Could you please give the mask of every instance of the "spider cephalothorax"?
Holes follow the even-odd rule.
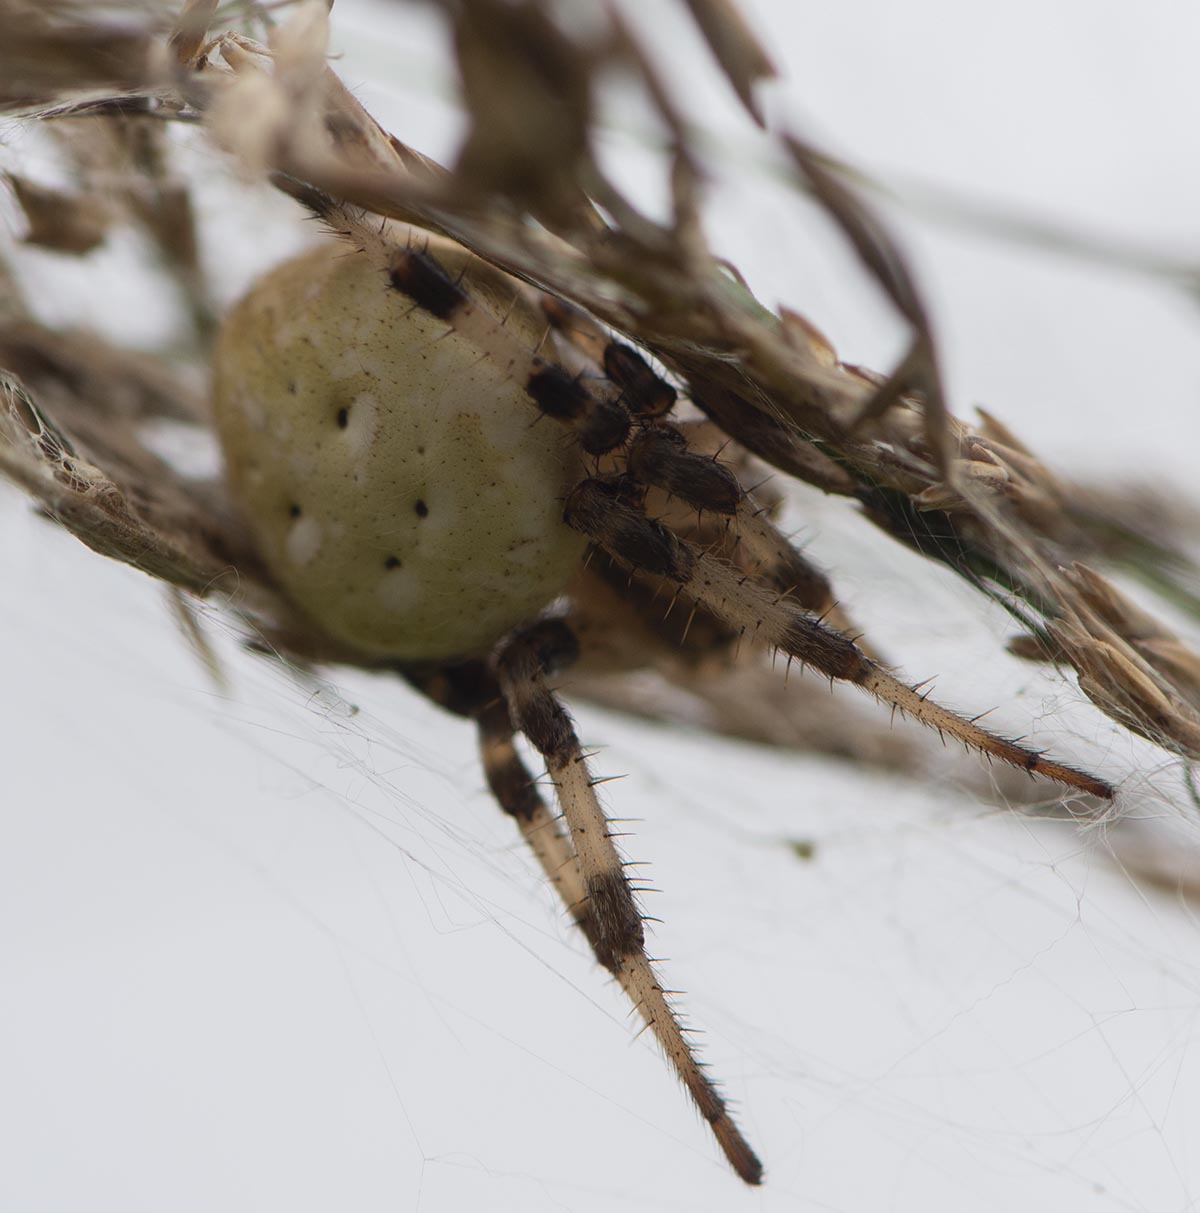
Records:
[[[340,644],[398,669],[437,703],[477,722],[488,785],[522,832],[603,966],[615,976],[659,1040],[740,1177],[760,1181],[762,1168],[701,1067],[646,954],[640,912],[572,722],[547,680],[581,655],[571,581],[587,550],[621,570],[634,612],[659,615],[680,597],[705,620],[691,646],[743,635],[833,679],[854,683],[900,711],[990,756],[1099,797],[1111,797],[1110,785],[1001,737],[929,701],[823,618],[832,605],[827,581],[778,533],[728,464],[695,447],[689,423],[668,420],[677,394],[635,351],[585,323],[573,334],[573,313],[556,300],[545,300],[446,241],[365,222],[359,214],[309,193],[307,201],[357,249],[319,248],[268,276],[233,313],[218,344],[215,381],[218,420],[233,489],[266,563],[299,610]],[[520,731],[543,759],[567,828],[543,801],[514,744]]]

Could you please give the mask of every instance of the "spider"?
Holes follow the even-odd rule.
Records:
[[[776,528],[762,502],[742,485],[736,454],[716,455],[721,439],[711,422],[687,418],[675,389],[637,353],[565,303],[530,289],[446,240],[392,224],[376,227],[361,213],[309,190],[304,200],[355,247],[326,243],[271,272],[233,309],[216,344],[213,397],[229,483],[259,555],[296,610],[334,649],[396,671],[439,706],[475,722],[488,787],[524,838],[602,967],[614,977],[653,1033],[736,1173],[750,1185],[762,1182],[763,1168],[697,1056],[647,951],[638,897],[596,791],[599,782],[552,680],[569,665],[609,661],[614,639],[639,629],[644,646],[672,644],[697,658],[725,659],[739,640],[768,648],[830,680],[853,683],[896,710],[977,751],[1094,797],[1112,798],[1110,784],[997,735],[935,703],[880,663],[846,632],[826,579]],[[538,753],[547,778],[538,779],[520,754],[518,734]]]

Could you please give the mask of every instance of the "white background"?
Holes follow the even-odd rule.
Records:
[[[395,683],[332,671],[329,686],[303,686],[239,652],[230,622],[208,615],[231,685],[215,689],[144,577],[91,555],[3,490],[0,494],[0,738],[0,1206],[6,1210],[726,1210],[1187,1210],[1200,1195],[1197,926],[1193,909],[1123,877],[1099,837],[1013,817],[972,801],[959,763],[939,788],[580,709],[581,734],[597,746],[613,814],[637,818],[630,855],[652,861],[657,946],[769,1172],[756,1193],[733,1180],[648,1041],[631,1039],[621,999],[587,960],[481,782],[469,728],[441,717]],[[911,196],[953,193],[1000,212],[1038,215],[1080,232],[1195,259],[1200,176],[1194,161],[1196,8],[1183,4],[801,4],[759,0],[752,10],[787,76],[768,108]],[[982,400],[1046,456],[1081,477],[1147,478],[1194,500],[1200,316],[1185,294],[1152,279],[992,238],[908,211],[897,214],[934,302],[957,409]],[[1157,754],[1113,733],[1070,686],[995,655],[1009,629],[959,586],[878,540],[836,503],[797,493],[793,520],[870,633],[917,678],[938,670],[941,697],[977,709],[1001,703],[998,720],[1125,780],[1130,811],[1168,817],[1180,776]],[[818,216],[776,185],[696,41],[661,0],[640,13],[692,109],[717,136],[711,234],[770,304],[781,299],[814,318],[849,359],[884,367],[902,335]],[[429,93],[441,70],[425,10],[339,0],[334,13],[343,75],[396,134],[435,156],[450,156],[458,127],[450,101]],[[116,249],[77,266],[30,254],[22,263],[52,317],[86,316],[124,340],[152,343],[172,319]],[[267,201],[239,237],[219,211],[230,193],[211,154],[205,191],[206,251],[227,296],[299,236]],[[632,188],[653,199],[639,110],[621,105],[605,152]],[[37,162],[37,142],[7,132],[13,155]],[[798,861],[786,840],[815,841],[815,859]]]

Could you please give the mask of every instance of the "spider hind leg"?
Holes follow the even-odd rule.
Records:
[[[475,721],[488,786],[502,809],[513,818],[551,885],[589,944],[597,961],[614,976],[657,1040],[736,1173],[749,1185],[762,1182],[764,1168],[731,1116],[717,1088],[704,1070],[645,950],[643,918],[595,791],[597,780],[591,776],[570,717],[546,682],[546,676],[574,659],[578,642],[561,620],[542,620],[509,636],[489,663],[477,661],[447,667],[403,670],[409,682],[443,708]],[[561,821],[546,804],[515,746],[515,732],[523,732],[544,759],[562,811]]]
[[[575,639],[564,623],[546,619],[512,635],[493,659],[513,726],[523,732],[544,759],[559,799],[577,869],[564,861],[556,870],[577,872],[579,884],[573,889],[568,879],[556,884],[565,900],[579,891],[571,909],[600,963],[614,975],[658,1041],[737,1174],[750,1185],[762,1182],[762,1165],[737,1126],[712,1080],[706,1075],[646,952],[642,916],[611,832],[571,718],[547,684],[545,675],[574,654]],[[500,756],[500,730],[493,717],[490,725],[493,762]]]

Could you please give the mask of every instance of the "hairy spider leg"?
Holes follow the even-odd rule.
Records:
[[[834,600],[832,585],[825,573],[803,555],[773,524],[766,510],[746,491],[733,471],[713,457],[693,451],[687,437],[688,424],[661,423],[643,430],[631,442],[626,465],[628,474],[641,483],[660,488],[700,511],[729,517],[736,546],[731,556],[733,563],[764,584],[792,597],[807,611],[821,618],[837,631],[852,630],[851,622]]]
[[[495,663],[513,726],[521,731],[544,758],[560,804],[583,885],[571,908],[601,965],[615,976],[653,1033],[737,1174],[749,1185],[762,1182],[762,1164],[735,1123],[713,1081],[705,1073],[646,952],[643,918],[609,827],[609,821],[595,793],[595,784],[569,714],[545,682],[545,674],[574,657],[578,642],[561,621],[543,621],[514,634],[497,653]],[[557,886],[565,901],[575,893],[563,875],[566,849],[551,835],[534,842],[535,853],[544,866],[553,865],[562,882]],[[518,779],[503,743],[493,724],[485,749],[489,749],[493,772],[505,790]]]
[[[417,689],[443,708],[475,721],[481,760],[489,790],[503,811],[512,818],[576,926],[581,929],[594,953],[597,947],[582,872],[569,835],[562,828],[560,815],[551,811],[538,790],[536,779],[522,760],[515,744],[516,733],[507,703],[495,676],[480,660],[431,672],[406,671],[406,677]]]
[[[585,479],[569,494],[564,513],[566,521],[633,571],[645,570],[678,584],[682,592],[734,627],[833,679],[850,682],[925,725],[977,751],[1081,791],[1107,799],[1115,797],[1114,787],[1096,777],[1049,759],[1015,741],[998,736],[934,702],[871,659],[850,639],[822,624],[795,603],[772,592],[720,558],[702,552],[644,514],[633,502],[628,488],[614,480]]]
[[[747,559],[747,567],[769,585],[793,595],[807,610],[820,614],[833,607],[832,588],[826,576],[777,531],[762,508],[746,493],[734,472],[714,458],[691,449],[683,427],[664,423],[640,431],[630,444],[626,467],[629,475],[641,483],[658,487],[697,509],[730,517],[736,527],[737,541]]]
[[[564,336],[569,347],[574,348],[593,366],[601,365],[609,379],[619,391],[622,401],[633,415],[640,420],[650,420],[667,415],[674,407],[678,394],[675,388],[655,372],[645,358],[626,343],[615,340],[590,314],[556,296],[544,294],[541,300],[542,310],[551,326]]]
[[[594,934],[594,920],[589,911],[583,875],[569,835],[562,828],[558,814],[552,812],[538,791],[536,781],[522,760],[515,744],[515,733],[506,702],[497,691],[497,697],[479,711],[476,717],[481,758],[489,789],[504,812],[513,818],[522,836],[577,927],[581,930],[599,960],[598,941]]]
[[[475,720],[483,765],[490,790],[503,811],[511,816],[564,906],[589,943],[596,960],[614,976],[663,1049],[737,1174],[749,1184],[759,1184],[763,1177],[762,1165],[734,1122],[713,1082],[707,1077],[645,951],[643,919],[594,790],[597,780],[591,776],[570,718],[544,680],[548,672],[572,661],[578,645],[571,630],[560,621],[542,621],[511,636],[494,657],[495,675],[479,661],[432,670],[404,669],[403,674],[415,687],[445,709]],[[520,729],[544,757],[568,830],[548,808],[513,742]]]

